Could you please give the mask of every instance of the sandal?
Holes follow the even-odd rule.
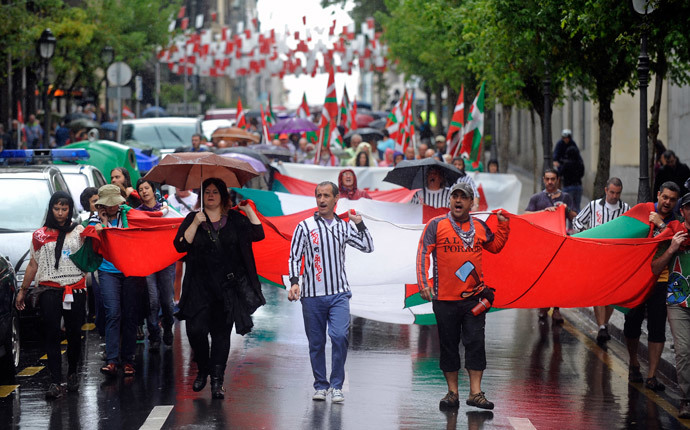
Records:
[[[135,372],[134,366],[132,364],[128,363],[124,365],[123,370],[124,376],[129,377],[134,376]]]
[[[475,394],[471,394],[466,401],[466,405],[477,407],[483,409],[494,409],[494,404],[486,399],[484,392],[480,392]]]

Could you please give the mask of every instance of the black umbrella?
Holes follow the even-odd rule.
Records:
[[[258,144],[256,145],[252,145],[248,147],[264,155],[268,158],[273,160],[277,159],[283,161],[291,161],[292,155],[289,149],[283,147],[270,144]]]
[[[85,128],[85,129],[98,128],[100,127],[100,124],[92,119],[88,118],[78,118],[70,121],[68,127],[73,130],[77,130]]]
[[[404,160],[398,163],[394,169],[389,172],[383,180],[387,182],[399,185],[409,189],[419,189],[424,187],[426,175],[430,168],[439,168],[445,179],[445,186],[450,186],[456,182],[463,174],[461,171],[452,165],[438,161],[435,157],[432,157],[416,160]]]
[[[377,119],[368,124],[370,128],[372,128],[380,130],[384,130],[387,122],[387,118],[383,118]]]
[[[69,113],[64,116],[63,121],[67,124],[74,120],[82,118],[91,119],[91,117],[87,114],[82,113],[78,112],[72,112],[74,113]]]
[[[362,136],[363,141],[367,142],[371,141],[372,138],[376,141],[383,139],[383,135],[382,131],[374,128],[361,128],[353,130],[345,134],[344,138],[345,142],[349,144],[351,138],[354,134],[358,134]]]

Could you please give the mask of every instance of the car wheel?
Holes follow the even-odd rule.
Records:
[[[11,337],[13,358],[13,362],[15,369],[19,366],[20,356],[20,340],[21,340],[19,328],[19,318],[15,311],[13,314],[11,330]]]
[[[6,385],[15,383],[15,377],[16,369],[19,363],[19,353],[20,355],[19,340],[18,319],[17,314],[13,312],[10,333],[3,345],[6,352],[4,356],[0,357],[0,384]]]

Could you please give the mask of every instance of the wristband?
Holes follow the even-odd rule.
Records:
[[[666,229],[667,224],[663,222],[662,222],[660,226],[659,225],[658,229],[663,230],[665,227]]]

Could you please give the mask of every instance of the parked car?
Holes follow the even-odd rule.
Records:
[[[231,127],[235,125],[235,121],[233,121],[222,119],[215,119],[211,120],[206,120],[202,121],[202,134],[211,142],[211,137],[214,131],[219,128],[226,127]]]
[[[89,165],[56,165],[61,172],[68,185],[71,194],[74,201],[75,207],[78,212],[88,212],[90,208],[83,208],[80,201],[80,196],[84,189],[88,187],[92,187],[99,188],[104,185],[109,183],[110,181],[106,179],[102,173],[97,167]]]
[[[18,316],[14,303],[17,291],[17,284],[15,272],[8,259],[0,255],[0,385],[13,384],[15,381],[15,373],[16,369],[19,364],[20,354],[20,336]]]
[[[182,147],[191,146],[191,138],[193,134],[197,133],[201,134],[201,120],[196,118],[176,117],[163,117],[161,118],[150,118],[123,120],[122,127],[121,143],[133,147],[144,149],[152,149],[156,155],[162,155],[174,152],[175,149]]]

